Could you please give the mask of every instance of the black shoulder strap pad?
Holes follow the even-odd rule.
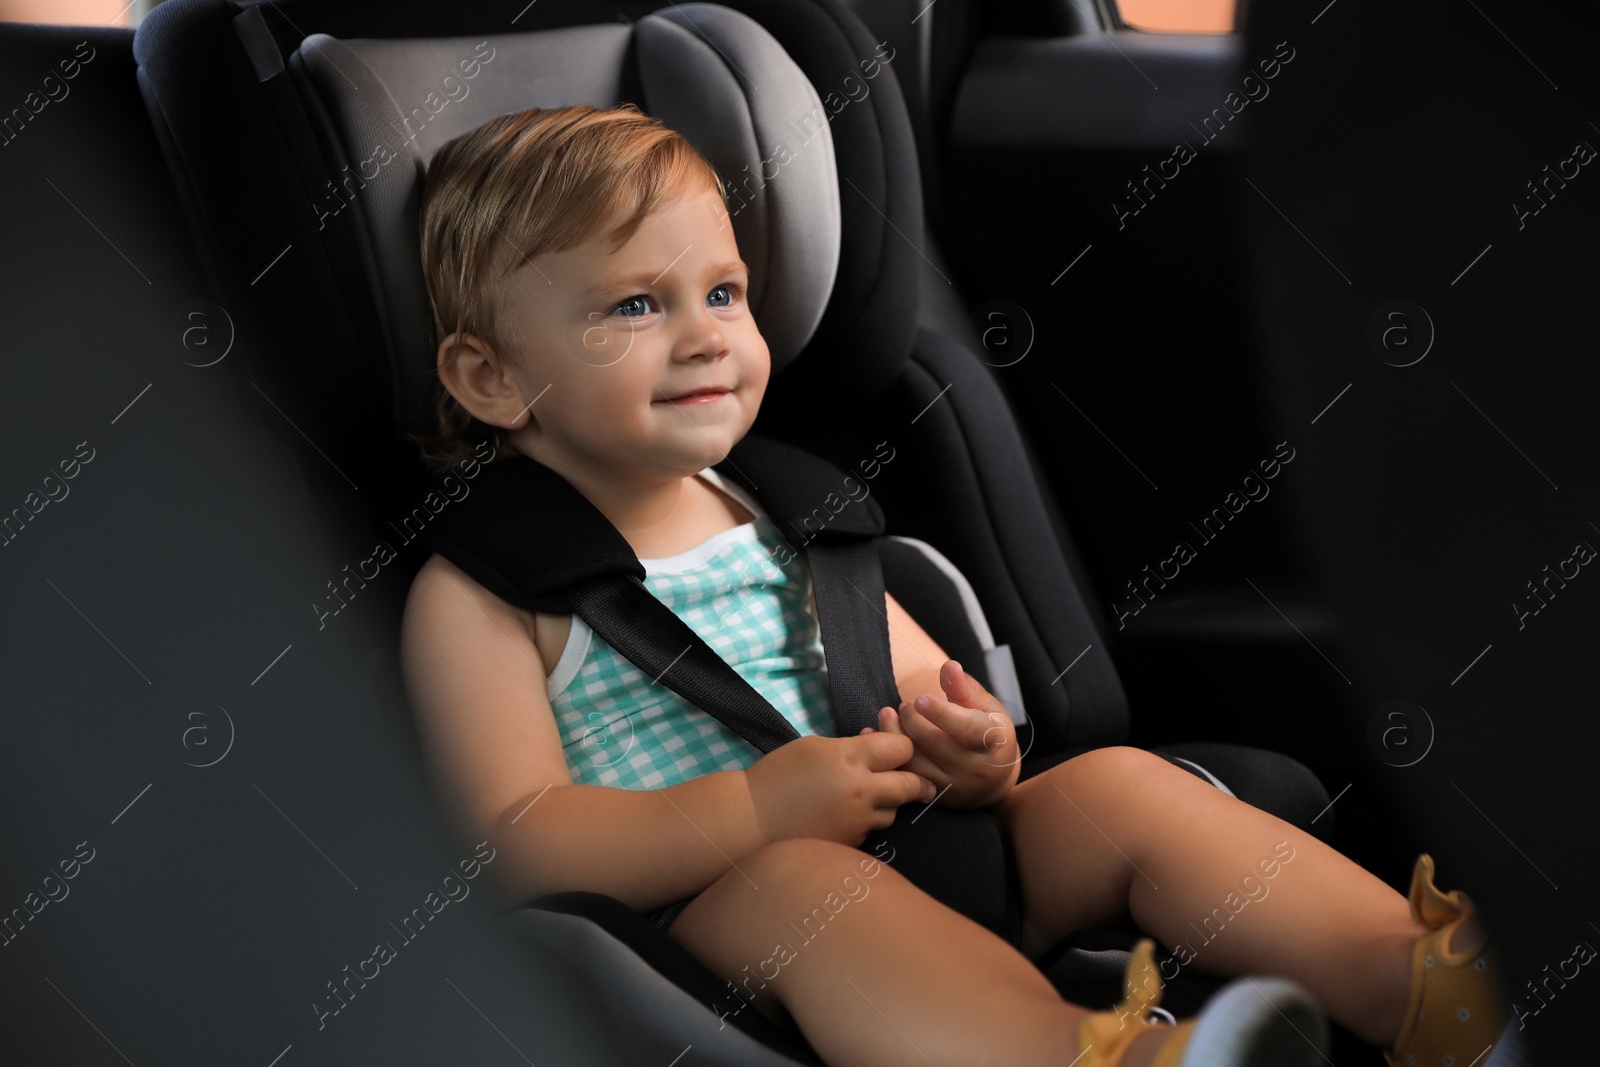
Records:
[[[439,514],[424,531],[423,540],[490,591],[523,609],[565,614],[573,610],[563,590],[609,572],[645,578],[645,571],[631,546],[603,513],[557,472],[530,457],[518,456],[483,465],[470,494]],[[884,531],[884,516],[875,498],[853,500],[844,495],[846,478],[834,465],[804,450],[760,435],[747,434],[714,469],[751,493],[785,534],[836,542],[875,537]]]
[[[529,457],[515,456],[484,465],[468,495],[440,513],[424,531],[423,538],[433,550],[446,557],[491,592],[524,609],[563,614],[572,612],[561,590],[577,582],[611,572],[646,576],[635,552],[604,514],[557,472]]]
[[[882,535],[886,520],[876,498],[868,495],[857,500],[849,495],[846,476],[829,462],[801,448],[753,433],[747,434],[713,470],[751,492],[784,534],[828,541],[850,541]]]

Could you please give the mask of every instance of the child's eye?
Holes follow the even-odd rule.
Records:
[[[713,306],[722,307],[728,307],[743,294],[744,288],[742,284],[736,283],[727,283],[715,287],[712,291],[713,295],[720,291],[727,294],[727,303],[713,303]]]
[[[638,306],[650,304],[650,297],[640,294],[628,298],[617,305],[613,310],[620,313],[625,317],[640,317],[648,313],[648,309]],[[636,312],[631,313],[625,309],[639,307]]]

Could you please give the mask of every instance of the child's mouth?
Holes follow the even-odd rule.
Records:
[[[655,401],[655,403],[668,403],[676,405],[693,405],[700,406],[714,404],[727,395],[729,391],[713,391],[701,392],[668,399]]]

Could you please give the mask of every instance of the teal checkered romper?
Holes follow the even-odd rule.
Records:
[[[642,559],[645,587],[676,613],[804,735],[835,736],[820,629],[810,605],[810,578],[801,554],[784,547],[784,535],[748,494],[707,468],[699,476],[740,501],[756,519],[717,534],[693,548],[668,558]],[[655,682],[573,614],[568,641],[548,681],[548,690],[573,782],[639,790],[666,787],[722,769],[747,769],[761,754],[722,723]]]

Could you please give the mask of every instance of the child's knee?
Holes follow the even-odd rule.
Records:
[[[1164,774],[1174,767],[1162,757],[1136,747],[1119,745],[1092,749],[1058,765],[1065,775],[1085,783],[1102,783],[1114,787],[1150,782],[1153,776]]]

